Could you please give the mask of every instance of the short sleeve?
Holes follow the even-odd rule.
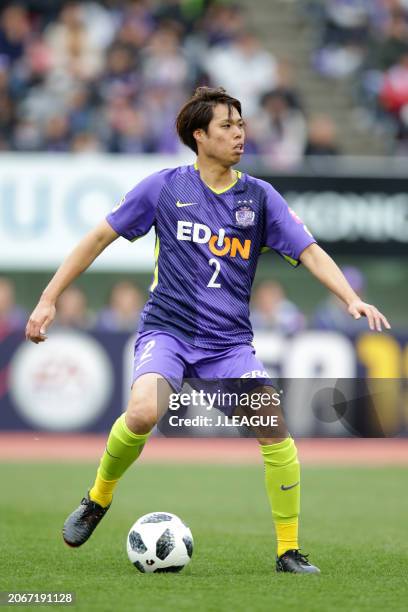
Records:
[[[152,175],[144,179],[128,192],[117,206],[107,215],[106,220],[117,233],[128,240],[133,241],[142,236],[148,233],[155,221],[157,207],[160,195],[164,182],[163,171]]]
[[[300,256],[304,249],[316,241],[299,217],[290,209],[287,203],[281,195],[268,183],[262,181],[265,194],[265,215],[264,238],[263,245],[276,251],[293,266],[297,266],[300,262]]]

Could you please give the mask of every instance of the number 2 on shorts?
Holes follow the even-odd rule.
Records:
[[[151,341],[147,342],[140,357],[140,361],[142,362],[146,360],[147,359],[152,357],[152,355],[149,351],[153,348],[156,342],[155,340],[149,340]]]

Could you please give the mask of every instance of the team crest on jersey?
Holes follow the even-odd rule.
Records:
[[[239,206],[235,211],[235,218],[236,224],[242,227],[246,227],[253,226],[255,222],[255,213],[251,207],[246,204]]]

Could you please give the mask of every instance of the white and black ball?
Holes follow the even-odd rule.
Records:
[[[140,517],[131,528],[127,537],[127,552],[130,562],[142,573],[162,572],[179,572],[190,562],[193,551],[193,538],[190,530],[178,516],[167,512],[154,512]]]

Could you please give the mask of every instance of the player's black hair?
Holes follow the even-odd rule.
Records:
[[[198,129],[202,129],[207,132],[209,124],[213,117],[213,110],[216,105],[221,104],[227,105],[230,113],[234,107],[242,117],[241,103],[236,99],[228,95],[223,88],[198,87],[192,97],[181,109],[178,114],[176,121],[176,129],[180,140],[197,154],[198,152],[197,143],[193,135],[194,131]]]

